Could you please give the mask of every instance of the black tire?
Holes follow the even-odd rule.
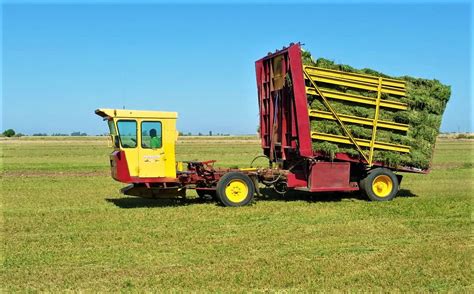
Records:
[[[373,201],[390,201],[395,197],[399,190],[399,184],[397,176],[390,170],[385,168],[375,168],[367,173],[366,177],[360,181],[360,188],[369,199]]]
[[[217,185],[216,192],[217,196],[221,203],[225,206],[230,206],[234,207],[247,205],[253,200],[255,189],[253,182],[248,176],[242,173],[236,172],[229,172],[221,177]]]

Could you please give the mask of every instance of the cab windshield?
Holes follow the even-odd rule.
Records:
[[[120,120],[117,122],[118,132],[119,136],[121,145],[124,148],[135,148],[137,145],[137,124],[135,120]]]

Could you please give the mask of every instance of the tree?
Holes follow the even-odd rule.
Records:
[[[15,131],[12,129],[8,129],[3,132],[3,136],[8,137],[13,137],[15,135]]]

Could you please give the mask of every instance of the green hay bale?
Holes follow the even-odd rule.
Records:
[[[379,110],[379,119],[381,120],[390,121],[394,121],[395,117],[399,111],[394,111],[389,109],[381,108]]]
[[[343,102],[335,100],[330,101],[331,106],[338,114],[353,115],[366,118],[372,118],[375,114],[375,109],[367,107],[361,106],[361,104],[349,102]],[[308,100],[310,105],[312,109],[325,111],[330,112],[330,111],[317,96],[309,95]]]
[[[345,147],[347,148],[338,148],[342,151],[339,151],[347,154],[352,157],[356,158],[360,158],[360,153],[354,148],[349,148]]]
[[[377,161],[383,162],[388,165],[390,166],[397,167],[403,165],[405,160],[403,157],[403,155],[398,153],[386,151],[375,151],[374,154],[374,160]]]
[[[370,140],[372,137],[372,127],[363,126],[355,125],[351,125],[350,128],[351,133],[355,138],[366,139]]]
[[[337,135],[343,135],[343,131],[336,121],[326,121],[312,120],[311,123],[311,127],[312,131]]]
[[[339,149],[337,144],[335,144],[327,142],[322,141],[324,142],[318,141],[320,142],[313,142],[313,149],[321,152],[325,154],[332,160],[335,158],[335,154],[342,151],[339,150]]]
[[[392,151],[376,150],[374,154],[374,159],[392,167],[403,166],[409,166],[422,169],[427,169],[430,163],[437,135],[438,135],[442,117],[451,93],[450,86],[444,85],[437,80],[422,79],[406,76],[396,78],[407,82],[407,97],[401,97],[381,93],[381,99],[401,102],[408,104],[408,110],[404,111],[385,108],[379,108],[379,119],[398,123],[409,124],[409,132],[403,132],[378,128],[376,136],[377,141],[406,145],[411,148],[411,152],[407,154]],[[394,78],[369,68],[358,69],[323,58],[314,60],[309,51],[302,51],[303,64],[313,66],[348,72],[367,74],[379,77]],[[372,119],[375,115],[375,108],[371,106],[343,101],[329,99],[331,106],[338,113]],[[355,146],[318,141],[313,141],[313,150],[324,152],[332,159],[337,152],[344,152],[355,157],[360,156]],[[340,135],[345,135],[341,127],[334,120],[316,119],[311,122],[312,131]],[[376,92],[356,89],[323,83],[317,83],[320,88],[339,91],[361,96],[377,98]],[[364,139],[372,139],[372,127],[354,124],[345,124],[354,137]],[[310,108],[318,110],[329,111],[318,96],[308,95],[308,101]]]

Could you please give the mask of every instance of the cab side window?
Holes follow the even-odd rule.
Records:
[[[119,138],[118,138],[116,129],[115,124],[112,118],[108,120],[108,125],[110,133],[111,139],[112,139],[112,143],[115,148],[119,148],[120,147]]]
[[[137,145],[137,125],[136,121],[132,120],[118,120],[117,125],[118,130],[121,146],[124,148],[135,148]]]
[[[158,149],[162,147],[162,126],[161,122],[157,121],[144,121],[141,125],[142,136],[141,139],[142,148],[153,149]]]

